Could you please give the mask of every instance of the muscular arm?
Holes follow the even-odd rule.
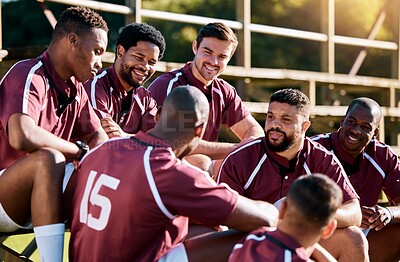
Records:
[[[236,207],[225,222],[224,225],[229,227],[235,229],[248,232],[253,230],[261,226],[267,226],[276,227],[278,220],[278,211],[272,204],[262,201],[257,201],[251,200],[242,196],[238,196]]]
[[[230,128],[241,140],[252,137],[254,138],[261,137],[265,135],[263,129],[258,122],[254,119],[252,115],[249,114],[247,117],[243,118],[243,119],[232,126]]]
[[[337,228],[342,228],[350,226],[360,226],[362,217],[360,205],[358,200],[356,199],[352,199],[343,204],[337,211],[335,217],[337,219],[338,225],[337,223]]]
[[[232,143],[218,142],[211,142],[203,140],[201,140],[198,145],[191,153],[192,154],[201,154],[209,156],[212,160],[223,159],[227,155],[235,148],[237,147],[237,144]]]
[[[109,138],[103,128],[100,127],[100,128],[92,133],[82,138],[86,143],[87,145],[88,143],[89,148],[92,148],[105,141]]]
[[[38,126],[30,116],[20,113],[16,113],[11,116],[8,121],[8,132],[10,145],[17,150],[27,152],[32,152],[44,147],[50,147],[56,149],[65,155],[66,158],[71,159],[78,158],[81,153],[80,149],[75,144],[58,137],[44,129]],[[103,134],[95,132],[91,136],[87,137],[90,145],[97,143],[104,137],[105,133]]]

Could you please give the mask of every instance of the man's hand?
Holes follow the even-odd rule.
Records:
[[[368,228],[375,229],[376,231],[380,230],[392,221],[393,217],[391,212],[387,208],[377,205],[374,207],[369,207],[363,206],[361,207],[362,213],[362,221],[361,228]]]
[[[124,137],[128,136],[120,127],[118,124],[113,121],[110,117],[106,117],[106,118],[101,119],[101,124],[104,130],[107,134],[109,138],[118,137]]]

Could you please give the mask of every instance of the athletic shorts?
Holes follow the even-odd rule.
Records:
[[[63,181],[62,192],[64,193],[70,179],[74,170],[75,169],[73,164],[71,163],[67,163],[69,164],[66,164],[65,168],[65,172]]]
[[[159,262],[188,262],[187,254],[185,249],[184,244],[178,244],[172,248],[162,257],[157,261]]]

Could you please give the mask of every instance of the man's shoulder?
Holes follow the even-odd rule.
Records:
[[[109,80],[107,76],[107,70],[105,69],[101,69],[97,74],[97,75],[86,82],[84,84],[85,89],[87,90],[91,88],[93,86],[97,86],[110,85]]]
[[[376,156],[379,160],[381,159],[386,162],[388,156],[397,159],[398,157],[397,153],[388,145],[376,139],[372,139],[369,144],[368,144],[363,152],[367,154],[371,157]]]
[[[256,155],[257,155],[261,152],[260,150],[263,145],[265,138],[263,137],[259,137],[240,146],[233,150],[228,154],[227,158],[231,157],[234,158],[240,157],[240,159],[247,158],[252,158]]]
[[[38,74],[38,69],[41,68],[43,63],[36,58],[32,58],[30,59],[22,60],[15,63],[9,70],[5,76],[5,77],[9,76],[10,77],[16,77],[25,75],[26,76],[30,73]],[[44,74],[44,71],[43,73],[41,69],[39,73],[40,74]],[[34,70],[34,72],[31,71]]]
[[[323,142],[327,140],[328,140],[332,133],[322,133],[324,134],[319,134],[311,136],[310,139],[310,140],[319,142]]]
[[[145,98],[149,98],[153,99],[152,98],[151,92],[142,86],[140,87],[139,87],[134,90],[134,94],[140,98],[140,99]]]
[[[150,90],[155,87],[152,86],[158,86],[155,88],[160,88],[164,86],[164,84],[173,80],[173,81],[177,82],[177,81],[182,74],[179,69],[171,71],[168,72],[165,72],[160,75],[153,81],[152,82],[149,87]],[[165,87],[166,89],[166,86]]]
[[[320,155],[324,155],[333,156],[333,153],[329,150],[322,144],[320,143],[324,141],[325,140],[314,140],[311,138],[306,137],[305,140],[305,147],[306,145],[308,155],[313,155],[317,154]]]

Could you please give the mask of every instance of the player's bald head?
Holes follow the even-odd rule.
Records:
[[[172,92],[168,95],[164,102],[162,109],[161,116],[161,120],[167,121],[169,127],[180,128],[176,131],[182,131],[181,128],[190,129],[201,125],[207,123],[209,111],[209,107],[207,99],[203,93],[195,87],[191,86],[181,86],[174,88]]]
[[[370,98],[364,97],[360,97],[355,99],[350,103],[350,104],[346,112],[346,116],[353,110],[358,106],[362,108],[366,109],[371,113],[374,118],[375,125],[379,125],[380,122],[382,117],[382,113],[380,105],[374,100]]]

